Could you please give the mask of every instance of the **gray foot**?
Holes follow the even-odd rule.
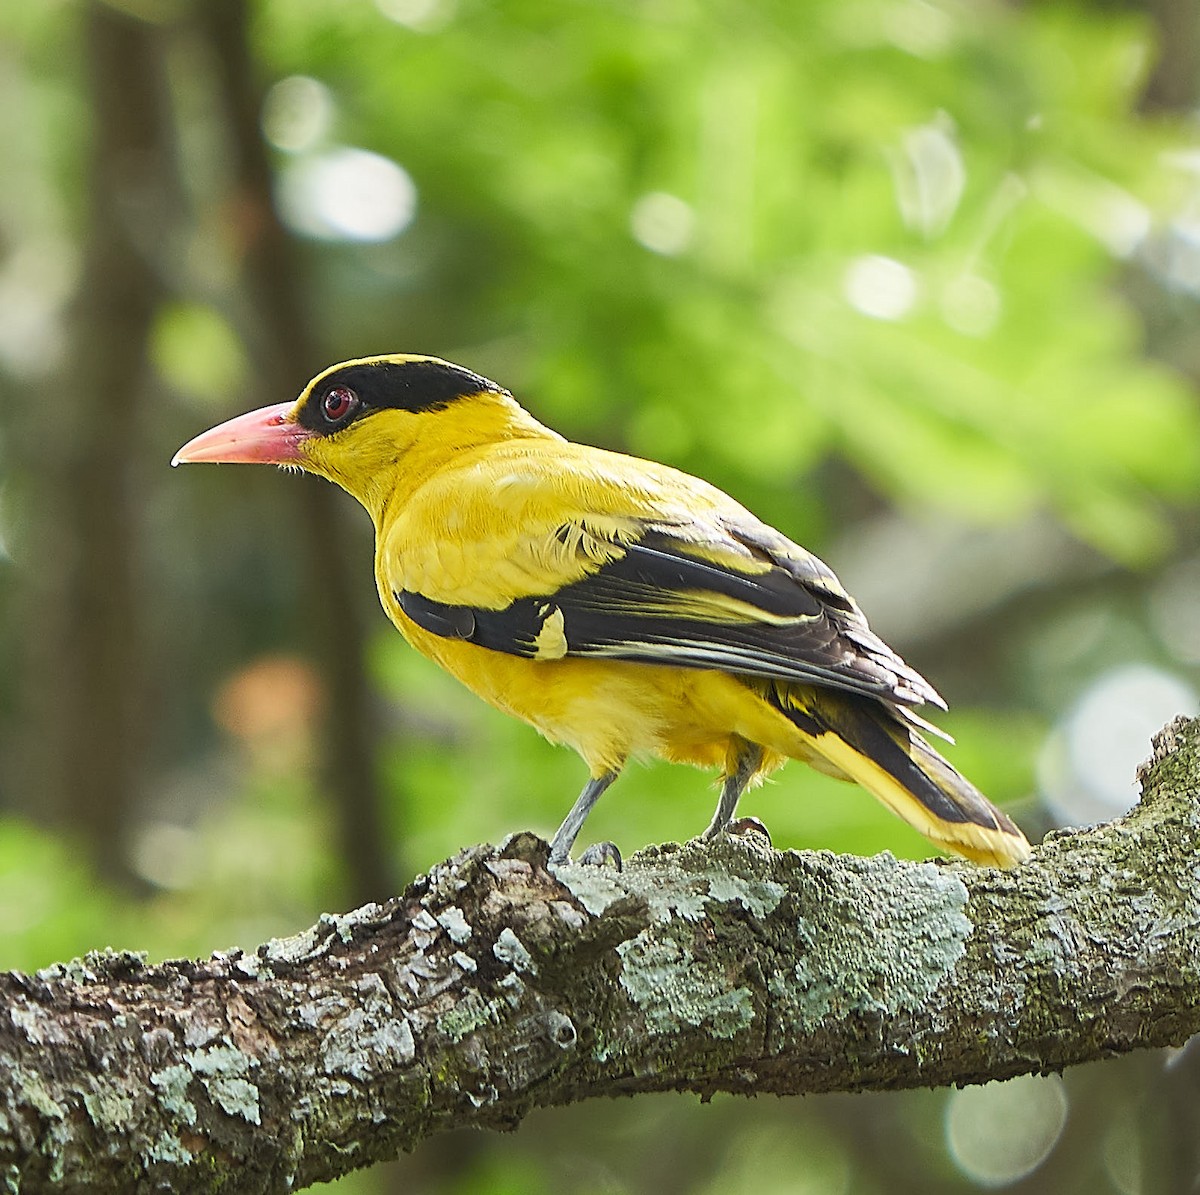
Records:
[[[739,837],[748,837],[752,836],[761,837],[769,848],[773,846],[770,833],[764,823],[756,817],[750,816],[745,816],[731,821],[725,829],[727,834]]]
[[[623,871],[623,861],[619,850],[613,842],[609,841],[591,844],[582,854],[579,861],[581,865],[602,867],[609,863],[613,864],[618,872]]]

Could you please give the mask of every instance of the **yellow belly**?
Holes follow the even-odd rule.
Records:
[[[552,741],[570,745],[585,759],[594,777],[621,769],[629,758],[653,756],[734,773],[748,742],[764,748],[762,763],[752,781],[772,772],[790,758],[800,759],[835,778],[857,780],[898,815],[935,842],[979,862],[1009,866],[1027,856],[1029,849],[1020,833],[969,821],[943,819],[876,762],[832,731],[809,737],[758,694],[749,682],[724,673],[621,661],[572,658],[538,661],[496,652],[462,641],[432,636],[395,609],[388,611],[410,643],[495,707],[529,723]],[[804,689],[797,686],[798,706],[802,708]]]
[[[656,757],[703,767],[725,767],[748,740],[768,749],[760,774],[774,770],[789,756],[804,758],[809,754],[795,726],[736,678],[719,672],[622,661],[574,658],[542,662],[486,649],[464,641],[436,636],[420,628],[392,604],[387,612],[412,646],[446,670],[491,705],[530,724],[551,741],[571,746],[583,757],[594,775],[620,768],[629,758]]]

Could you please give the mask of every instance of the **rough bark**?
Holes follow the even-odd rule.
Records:
[[[1200,1027],[1200,721],[1179,720],[1158,735],[1137,808],[1125,818],[1094,830],[1055,834],[1021,867],[1008,873],[951,862],[924,863],[772,850],[756,837],[648,849],[624,869],[546,868],[546,844],[529,834],[465,851],[416,881],[401,898],[322,920],[296,937],[200,960],[149,965],[136,955],[101,953],[33,975],[0,976],[0,1174],[11,1191],[283,1192],[378,1161],[452,1126],[514,1127],[531,1108],[597,1096],[664,1090],[795,1093],[965,1083],[1052,1070],[1141,1047],[1180,1044]]]

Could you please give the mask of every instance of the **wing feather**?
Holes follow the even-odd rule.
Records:
[[[587,656],[729,671],[735,674],[833,687],[908,706],[929,702],[945,707],[936,690],[871,631],[864,617],[827,565],[708,484],[663,466],[576,445],[556,442],[554,460],[545,459],[545,446],[514,444],[471,457],[434,480],[396,517],[378,553],[381,592],[391,593],[406,617],[435,635],[465,639],[492,650],[543,660]]]
[[[397,591],[395,597],[406,616],[432,633],[463,638],[489,648],[538,659],[586,656],[722,670],[749,676],[828,686],[908,704],[942,703],[936,691],[871,632],[858,608],[840,592],[833,597],[779,565],[747,574],[699,560],[659,529],[628,545],[593,572],[552,592],[513,600],[498,611],[439,602],[412,591]]]

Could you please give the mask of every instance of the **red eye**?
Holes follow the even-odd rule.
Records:
[[[323,398],[321,402],[321,410],[324,417],[330,424],[339,424],[345,422],[357,409],[360,401],[354,391],[347,387],[339,386],[331,389]]]

